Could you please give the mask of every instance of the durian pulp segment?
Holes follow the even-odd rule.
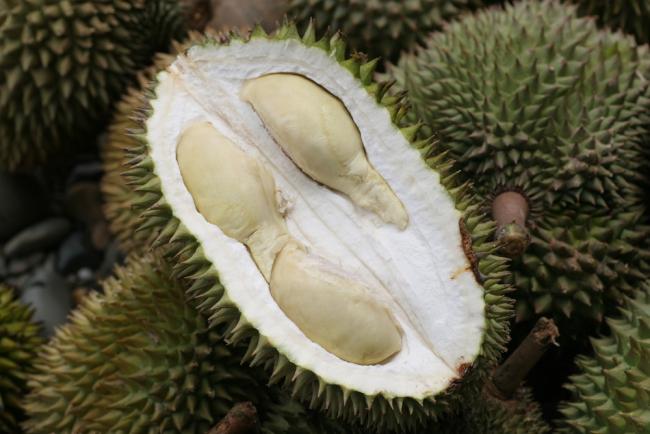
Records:
[[[152,105],[153,111],[146,124],[152,159],[166,200],[173,212],[199,241],[204,255],[215,267],[231,301],[237,305],[243,316],[266,340],[293,363],[311,371],[327,382],[369,395],[381,393],[385,396],[423,398],[445,390],[458,375],[461,364],[473,362],[485,336],[484,290],[476,280],[463,248],[459,225],[460,214],[448,192],[441,186],[438,174],[431,170],[390,121],[390,114],[374,100],[357,80],[321,49],[307,47],[292,40],[274,41],[259,39],[246,43],[232,42],[227,46],[208,45],[192,48],[166,71],[159,74]],[[342,270],[352,274],[367,287],[378,291],[373,297],[390,306],[403,334],[401,351],[384,364],[358,365],[341,360],[310,340],[287,317],[273,300],[266,281],[243,244],[227,236],[215,225],[208,223],[196,209],[191,195],[184,185],[176,159],[176,144],[187,125],[207,120],[222,134],[246,153],[259,159],[272,173],[277,186],[289,203],[285,219],[290,234]],[[239,97],[244,81],[272,73],[290,73],[302,75],[318,84],[342,101],[359,130],[369,162],[386,181],[408,213],[409,223],[404,230],[383,222],[376,214],[354,205],[350,199],[316,182],[308,176],[282,151],[251,106]]]
[[[383,221],[397,225],[402,230],[408,223],[408,216],[402,204],[379,174],[368,162],[358,130],[345,108],[339,100],[306,78],[295,74],[270,74],[247,81],[242,89],[241,97],[253,106],[276,141],[295,163],[313,179],[335,190],[343,192],[356,204],[378,214]]]
[[[181,174],[198,210],[207,221],[218,226],[226,235],[245,244],[270,287],[272,295],[280,307],[305,335],[328,351],[347,361],[360,364],[380,363],[399,351],[401,346],[400,332],[388,308],[375,300],[367,289],[351,276],[346,276],[324,259],[310,253],[299,243],[291,239],[277,206],[274,177],[259,161],[242,151],[206,122],[189,125],[181,135],[176,152]]]

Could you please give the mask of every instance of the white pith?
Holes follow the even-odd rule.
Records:
[[[457,377],[460,365],[475,360],[481,346],[485,324],[483,289],[476,281],[463,249],[458,223],[461,216],[439,179],[391,123],[389,113],[376,103],[357,80],[322,50],[305,46],[294,40],[277,41],[258,39],[247,43],[233,42],[227,46],[194,47],[158,76],[152,115],[147,121],[147,137],[164,196],[176,216],[200,242],[206,257],[215,266],[228,295],[251,325],[293,363],[313,372],[327,382],[366,394],[420,399],[440,393]],[[220,132],[247,152],[263,161],[273,174],[277,187],[289,202],[286,220],[290,232],[316,252],[380,291],[377,295],[391,305],[403,331],[403,348],[397,356],[382,365],[362,366],[343,361],[309,340],[284,314],[274,302],[267,284],[243,244],[225,236],[217,226],[208,223],[196,210],[192,197],[184,185],[176,159],[176,146],[180,133],[193,122],[210,121]],[[347,198],[316,183],[300,171],[273,140],[250,105],[238,98],[244,80],[274,72],[290,72],[304,75],[341,99],[357,124],[370,162],[391,186],[409,213],[409,226],[403,231],[382,222],[376,215],[354,206]]]

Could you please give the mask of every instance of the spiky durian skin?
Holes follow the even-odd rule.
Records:
[[[243,359],[254,366],[262,365],[271,373],[271,383],[281,383],[303,402],[327,412],[330,416],[361,423],[380,432],[398,430],[402,432],[416,430],[428,421],[459,404],[464,395],[478,393],[486,374],[503,352],[509,336],[509,320],[512,315],[512,301],[507,295],[512,289],[505,281],[508,275],[505,259],[494,255],[496,245],[487,241],[492,235],[495,225],[485,219],[469,190],[468,183],[458,183],[452,165],[434,142],[427,140],[413,141],[419,127],[404,123],[407,108],[402,98],[388,95],[388,84],[373,83],[372,77],[376,62],[361,63],[357,58],[345,58],[345,44],[338,34],[330,38],[316,39],[313,26],[309,26],[301,37],[294,25],[285,25],[270,37],[259,26],[250,34],[251,39],[263,38],[278,40],[292,39],[325,51],[353,75],[375,99],[377,103],[386,107],[393,122],[421,153],[428,165],[440,174],[442,184],[456,201],[456,207],[463,215],[460,224],[465,246],[476,275],[485,289],[485,330],[482,345],[477,358],[460,369],[458,382],[449,390],[434,397],[428,397],[419,402],[414,399],[381,395],[367,396],[339,385],[330,384],[307,369],[295,365],[268,342],[241,313],[229,297],[227,289],[219,281],[217,270],[205,257],[200,243],[173,213],[162,192],[146,136],[146,117],[152,114],[151,101],[155,99],[156,82],[147,90],[148,104],[140,126],[138,147],[130,153],[138,156],[131,159],[124,176],[134,188],[135,208],[141,209],[140,228],[155,228],[157,234],[153,246],[165,245],[175,264],[175,275],[194,281],[187,292],[200,303],[199,308],[208,315],[211,325],[226,324],[226,341],[249,346]],[[217,40],[209,37],[200,44],[228,44],[231,40],[224,38]]]
[[[597,16],[600,24],[632,34],[641,43],[646,43],[650,42],[650,1],[646,0],[610,0],[606,1],[598,0],[571,0],[579,5],[580,14]]]
[[[70,320],[40,352],[35,373],[29,377],[30,391],[25,406],[29,419],[23,424],[28,433],[105,433],[206,433],[236,402],[251,401],[257,406],[263,433],[330,433],[347,432],[342,426],[310,412],[274,387],[268,388],[254,369],[241,366],[239,349],[225,346],[219,333],[208,326],[208,320],[193,307],[185,294],[182,282],[170,276],[171,266],[156,254],[147,254],[137,259],[132,256],[126,267],[116,269],[116,276],[103,283],[104,294],[91,293],[72,314]]]
[[[405,2],[393,0],[371,0],[367,1],[351,0],[289,0],[288,15],[302,25],[307,25],[310,19],[314,19],[319,33],[336,29],[341,30],[352,48],[365,53],[372,57],[379,57],[390,60],[396,60],[400,52],[414,47],[430,31],[441,29],[444,22],[455,18],[463,13],[483,6],[485,2],[481,0],[418,0]]]
[[[571,377],[567,387],[573,394],[573,400],[562,404],[560,410],[564,415],[562,432],[573,433],[615,434],[650,433],[650,283],[645,283],[638,291],[634,298],[627,296],[618,317],[606,319],[610,329],[610,336],[592,339],[593,357],[580,356],[576,359],[581,373]]]
[[[631,292],[643,278],[650,256],[642,246],[650,231],[644,220],[642,150],[650,141],[648,70],[639,60],[648,55],[647,47],[638,47],[629,37],[597,29],[593,20],[576,18],[575,7],[554,1],[523,1],[507,8],[486,10],[449,25],[446,32],[431,35],[425,48],[402,58],[392,72],[400,87],[408,91],[415,114],[441,136],[441,142],[473,181],[489,212],[492,199],[503,190],[522,192],[531,208],[527,223],[532,239],[526,253],[512,262],[518,296],[517,318],[526,319],[536,314],[553,315],[568,338],[581,320],[602,321],[606,300],[618,300],[621,294]]]
[[[115,236],[122,250],[128,252],[147,246],[152,239],[154,229],[147,228],[136,230],[140,224],[139,213],[134,207],[137,196],[129,182],[124,175],[124,168],[128,166],[128,161],[133,157],[132,152],[138,148],[138,139],[132,136],[132,132],[139,126],[136,118],[146,99],[142,93],[148,82],[153,79],[158,71],[164,68],[173,61],[174,56],[170,54],[158,53],[154,59],[154,64],[140,72],[137,77],[137,83],[127,91],[120,101],[116,104],[114,116],[108,129],[106,140],[102,148],[102,155],[104,174],[100,185],[104,200],[104,211],[108,221],[110,230]]]
[[[19,432],[18,422],[24,417],[22,405],[23,396],[27,393],[27,375],[33,371],[32,364],[39,346],[43,343],[40,333],[40,326],[32,320],[33,313],[32,309],[16,300],[13,290],[0,284],[0,432],[9,433]]]
[[[184,30],[182,11],[177,0],[138,0],[134,1],[114,0],[89,1],[85,0],[1,0],[0,5],[0,119],[0,167],[11,170],[26,168],[45,162],[51,157],[77,143],[87,142],[106,119],[114,102],[121,94],[136,72],[149,63],[154,52],[166,50],[172,38],[182,37]]]
[[[552,432],[549,426],[544,420],[538,403],[534,401],[532,394],[528,389],[521,387],[510,400],[504,401],[496,399],[485,393],[475,396],[467,401],[459,411],[429,428],[428,432],[439,434],[544,434]]]

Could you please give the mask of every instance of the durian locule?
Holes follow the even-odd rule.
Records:
[[[645,241],[650,232],[643,218],[645,209],[643,186],[647,179],[643,154],[650,137],[648,118],[650,103],[648,48],[619,33],[597,29],[594,21],[577,17],[574,5],[548,1],[521,1],[501,9],[488,9],[450,24],[445,32],[430,35],[426,47],[401,59],[391,72],[401,89],[407,90],[415,114],[430,127],[424,134],[438,133],[442,144],[476,186],[485,203],[485,210],[503,223],[498,236],[508,243],[514,257],[512,265],[518,294],[517,315],[521,320],[542,314],[552,314],[566,337],[603,319],[607,306],[615,307],[622,294],[630,294],[646,276],[650,257]]]
[[[111,157],[103,187],[111,208],[123,223],[113,225],[125,241],[137,225],[143,238],[167,247],[175,264],[174,275],[192,281],[188,294],[196,300],[212,326],[225,325],[227,342],[247,346],[246,360],[265,367],[273,383],[281,383],[300,400],[333,416],[355,421],[379,430],[407,431],[417,429],[479,389],[482,379],[504,349],[511,310],[504,260],[493,255],[494,244],[487,242],[494,225],[483,220],[466,185],[454,182],[450,165],[430,141],[411,141],[419,128],[402,122],[407,110],[401,99],[388,95],[387,85],[371,80],[376,62],[363,63],[345,56],[345,46],[338,35],[317,40],[312,26],[301,37],[294,26],[284,26],[271,36],[257,28],[248,39],[209,38],[196,43],[156,74],[150,89],[142,93],[132,92],[121,105],[105,154]],[[145,102],[131,140],[121,130],[137,100]],[[268,78],[280,78],[277,96],[264,87]],[[282,98],[287,104],[273,111],[268,99]],[[333,119],[343,119],[348,126],[337,131]],[[293,89],[303,100],[289,99]]]

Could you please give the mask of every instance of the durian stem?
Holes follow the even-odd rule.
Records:
[[[497,224],[496,239],[500,244],[500,252],[506,256],[513,258],[521,255],[526,249],[530,241],[530,237],[526,225],[526,221],[529,211],[528,201],[522,194],[512,191],[507,191],[496,196],[492,203],[492,214],[493,218]]]
[[[532,330],[515,351],[509,356],[507,360],[496,369],[487,387],[488,392],[498,399],[507,400],[511,398],[529,372],[544,354],[552,343],[557,345],[556,338],[559,337],[559,331],[553,320],[542,317],[537,322]]]
[[[259,432],[259,423],[256,409],[251,402],[245,402],[243,403],[239,403],[233,406],[222,420],[206,434],[255,434]]]

